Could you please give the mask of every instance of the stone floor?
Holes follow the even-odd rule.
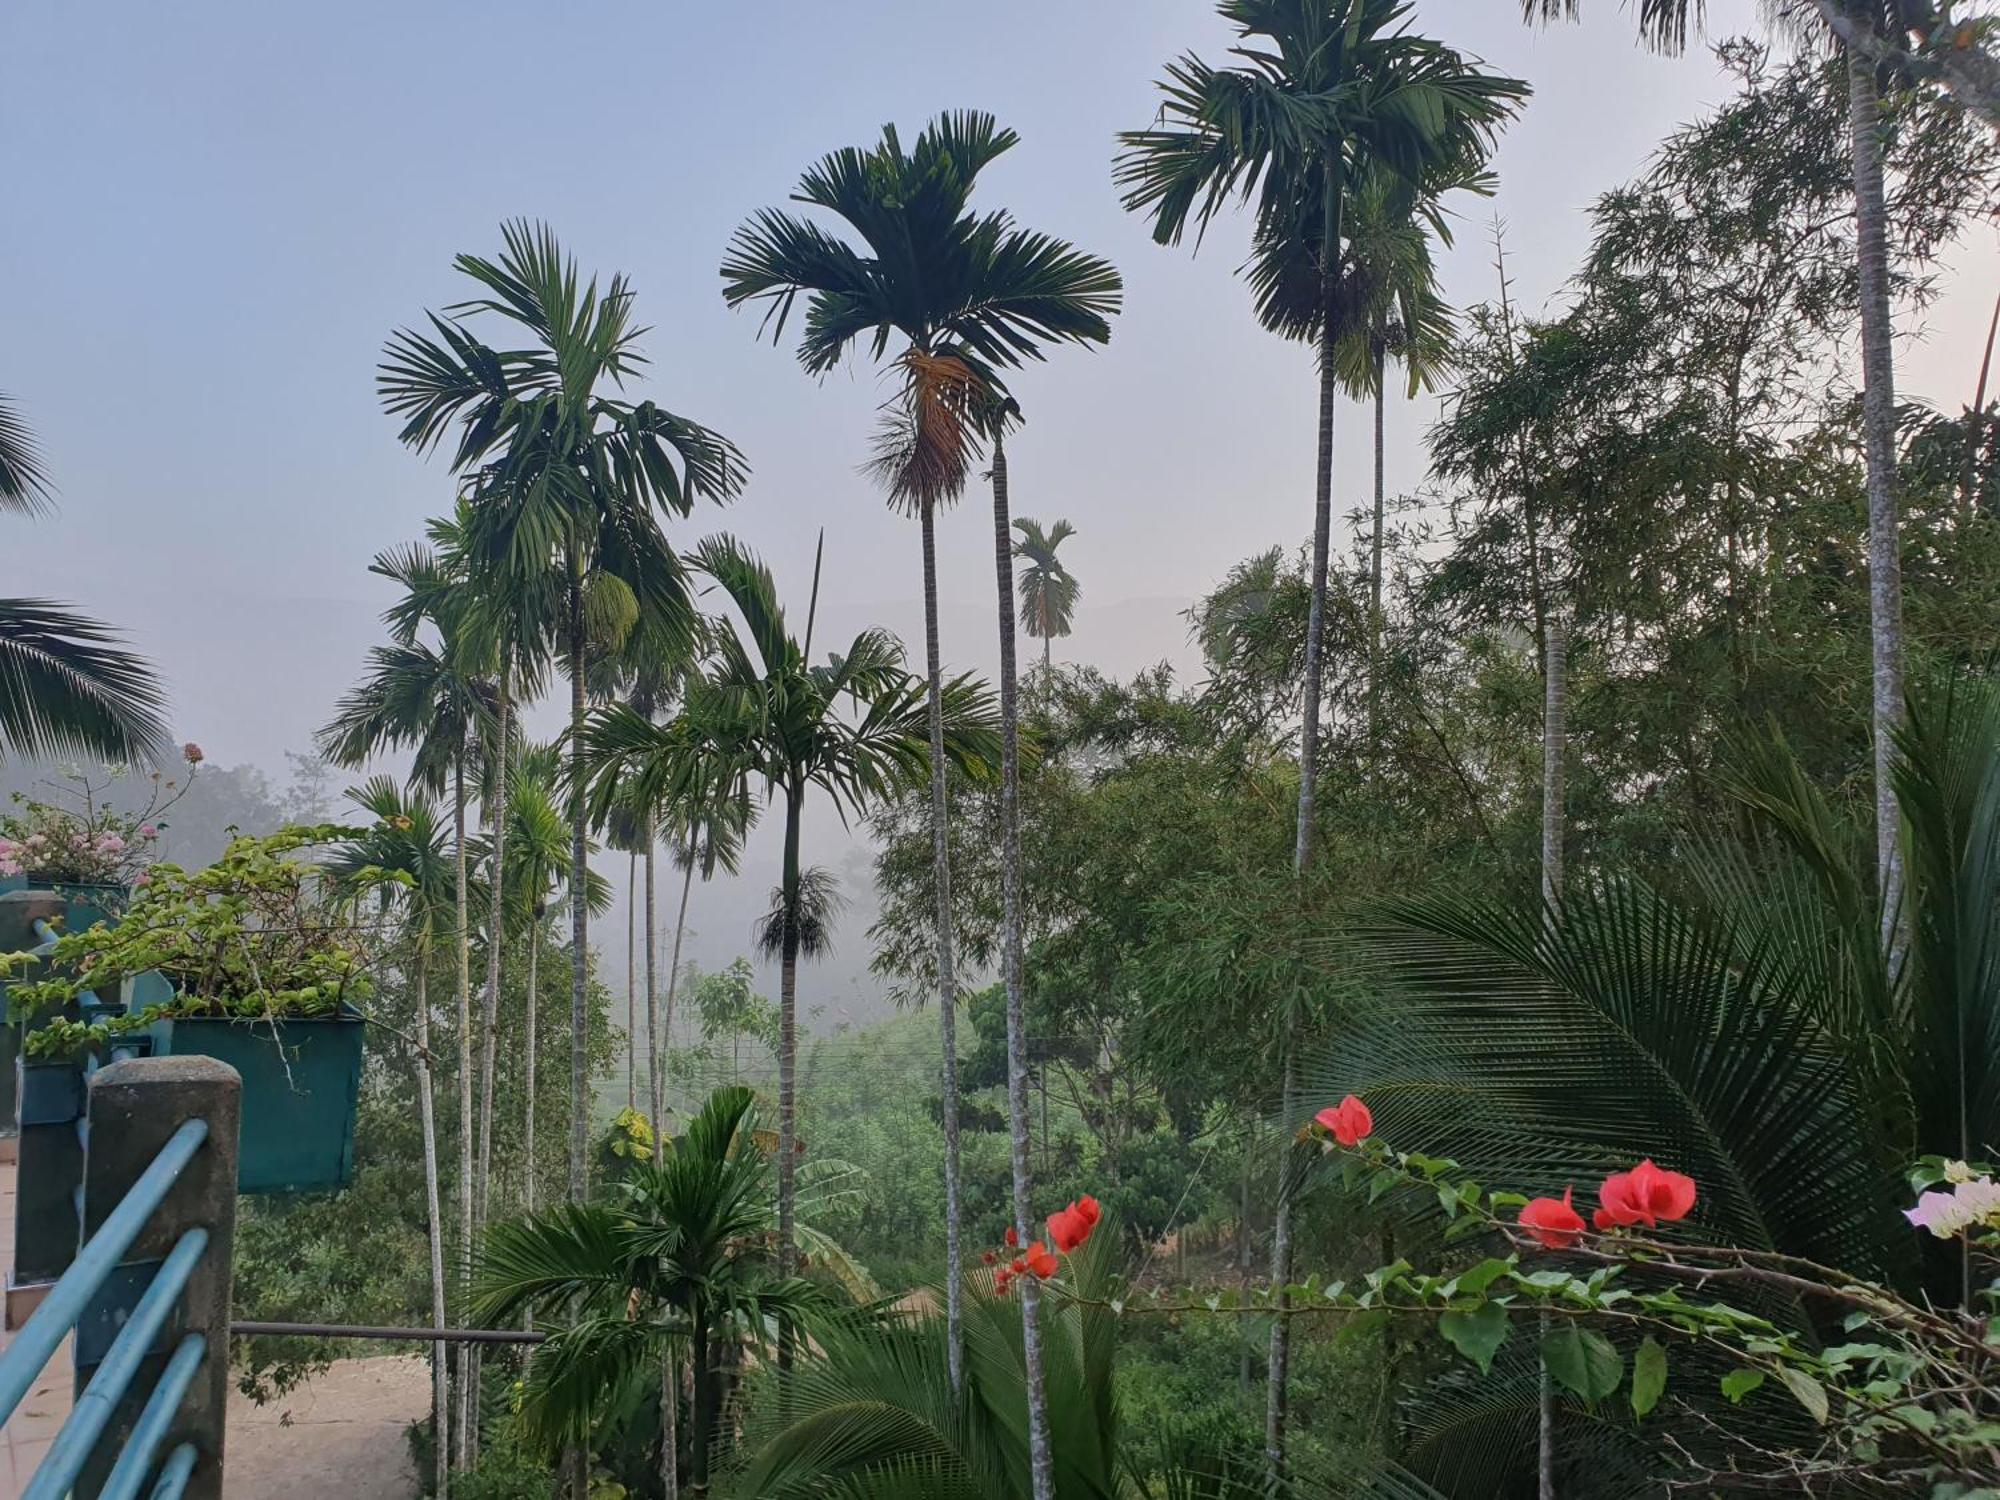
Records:
[[[418,1489],[406,1439],[407,1427],[429,1410],[428,1367],[422,1358],[387,1356],[341,1362],[280,1400],[260,1408],[232,1392],[225,1455],[224,1500],[413,1500]],[[18,1500],[69,1409],[73,1386],[68,1341],[0,1432],[0,1500]],[[0,1266],[11,1266],[15,1223],[14,1168],[11,1156],[0,1150]],[[0,1349],[11,1336],[0,1330]]]

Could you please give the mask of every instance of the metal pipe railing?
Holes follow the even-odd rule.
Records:
[[[99,1493],[98,1500],[135,1500],[160,1448],[164,1445],[185,1396],[208,1353],[204,1336],[191,1332],[183,1338],[138,1418],[117,1461]],[[183,1444],[170,1458],[161,1475],[160,1483],[163,1487],[180,1454],[185,1451],[190,1472],[198,1452],[189,1444]],[[179,1494],[187,1479],[185,1474],[172,1493]],[[156,1487],[153,1494],[160,1495],[163,1489]]]
[[[0,1352],[0,1423],[9,1418],[86,1309],[89,1302],[146,1226],[170,1189],[209,1136],[206,1120],[185,1120],[77,1256],[8,1348]]]
[[[198,1452],[191,1444],[183,1443],[170,1454],[162,1469],[159,1479],[150,1496],[150,1500],[181,1500],[198,1461]]]
[[[207,1230],[197,1227],[186,1231],[158,1270],[77,1401],[20,1500],[63,1500],[135,1377],[183,1291],[210,1239]],[[178,1407],[178,1397],[169,1412]]]

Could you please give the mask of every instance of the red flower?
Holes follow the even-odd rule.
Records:
[[[1037,1277],[1045,1279],[1054,1276],[1059,1271],[1059,1263],[1055,1256],[1038,1240],[1031,1245],[1026,1253],[1025,1260],[1028,1271]]]
[[[1648,1158],[1628,1172],[1608,1175],[1599,1191],[1599,1206],[1592,1218],[1598,1230],[1642,1224],[1655,1228],[1659,1222],[1679,1221],[1691,1211],[1698,1193],[1692,1177],[1659,1168]]]
[[[1005,1229],[1004,1242],[1010,1248],[1018,1248],[1020,1242],[1016,1228],[1011,1224]]]
[[[1071,1253],[1082,1246],[1089,1238],[1101,1213],[1095,1198],[1086,1197],[1070,1204],[1047,1220],[1050,1239],[1058,1251],[1065,1254]]]
[[[1330,1131],[1341,1146],[1351,1148],[1357,1145],[1373,1132],[1372,1114],[1366,1105],[1357,1097],[1351,1094],[1343,1099],[1339,1105],[1321,1110],[1315,1118],[1318,1124]]]
[[[1517,1221],[1545,1248],[1558,1250],[1568,1248],[1576,1243],[1585,1227],[1584,1221],[1572,1206],[1572,1189],[1567,1187],[1561,1200],[1548,1197],[1535,1198],[1523,1207]]]
[[[1022,1275],[1027,1273],[1027,1265],[1025,1257],[1016,1257],[1007,1268],[1012,1275]]]
[[[982,1251],[982,1259],[983,1263],[990,1266],[995,1264],[998,1258],[996,1253],[991,1250]]]
[[[1082,1216],[1087,1227],[1094,1229],[1101,1216],[1100,1204],[1093,1196],[1085,1195],[1075,1202],[1074,1208]]]
[[[1005,1295],[1014,1273],[1008,1269],[1003,1267],[995,1273],[993,1286],[995,1295]]]

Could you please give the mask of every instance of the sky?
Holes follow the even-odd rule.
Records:
[[[677,541],[728,528],[766,556],[784,589],[802,594],[824,529],[826,638],[878,623],[920,642],[917,536],[858,472],[883,383],[865,362],[816,381],[721,300],[717,268],[730,234],[751,211],[781,201],[816,156],[951,108],[989,109],[1023,140],[981,177],[978,200],[1111,259],[1125,275],[1125,308],[1104,351],[1063,351],[1013,382],[1028,424],[1009,449],[1015,512],[1077,524],[1064,555],[1084,583],[1076,634],[1058,652],[1124,674],[1161,659],[1192,667],[1182,611],[1234,561],[1309,532],[1315,431],[1309,355],[1258,330],[1241,280],[1242,225],[1223,225],[1197,254],[1161,248],[1119,203],[1110,172],[1115,132],[1150,122],[1162,63],[1188,49],[1219,58],[1230,39],[1208,0],[1017,0],[1006,6],[900,0],[712,6],[614,0],[566,6],[499,0],[345,0],[335,7],[192,0],[177,5],[11,0],[0,15],[0,132],[8,177],[0,245],[0,382],[39,432],[59,490],[60,515],[0,531],[0,590],[70,599],[124,628],[167,679],[178,731],[223,763],[256,762],[279,774],[360,670],[390,588],[365,570],[375,551],[414,538],[452,494],[445,463],[403,450],[374,393],[374,368],[389,332],[465,295],[452,255],[496,250],[502,219],[545,218],[587,270],[629,273],[652,367],[639,392],[736,440],[754,471],[743,499],[672,528]],[[1597,0],[1582,26],[1529,29],[1513,0],[1416,0],[1416,24],[1536,89],[1499,149],[1497,197],[1463,202],[1457,245],[1441,257],[1445,295],[1459,306],[1494,295],[1489,220],[1501,215],[1516,294],[1532,309],[1556,299],[1587,243],[1589,203],[1640,170],[1660,136],[1731,92],[1708,55],[1649,55],[1617,0]],[[1925,339],[1901,351],[1902,391],[1956,407],[1968,400],[2000,266],[1990,231],[1958,250]],[[957,665],[991,669],[994,598],[989,512],[979,494],[940,523],[944,653]],[[1422,484],[1428,397],[1389,411],[1391,494]],[[1337,513],[1367,493],[1367,420],[1351,406],[1340,413]],[[697,898],[695,920],[722,963],[748,924],[740,893]],[[1755,30],[1754,0],[1712,0],[1710,35]]]

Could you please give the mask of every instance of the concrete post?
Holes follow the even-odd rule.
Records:
[[[90,1081],[83,1206],[84,1236],[93,1234],[184,1121],[200,1118],[209,1124],[208,1139],[177,1180],[103,1292],[109,1304],[84,1318],[77,1335],[77,1389],[81,1391],[109,1338],[91,1339],[87,1326],[115,1328],[136,1302],[156,1265],[189,1228],[204,1226],[211,1237],[182,1297],[181,1310],[143,1366],[74,1491],[81,1500],[94,1497],[176,1344],[189,1332],[201,1332],[207,1341],[207,1355],[160,1450],[163,1456],[183,1441],[193,1443],[201,1456],[184,1494],[191,1500],[220,1500],[229,1373],[229,1330],[242,1080],[234,1069],[214,1058],[186,1055],[117,1061],[97,1071]]]

